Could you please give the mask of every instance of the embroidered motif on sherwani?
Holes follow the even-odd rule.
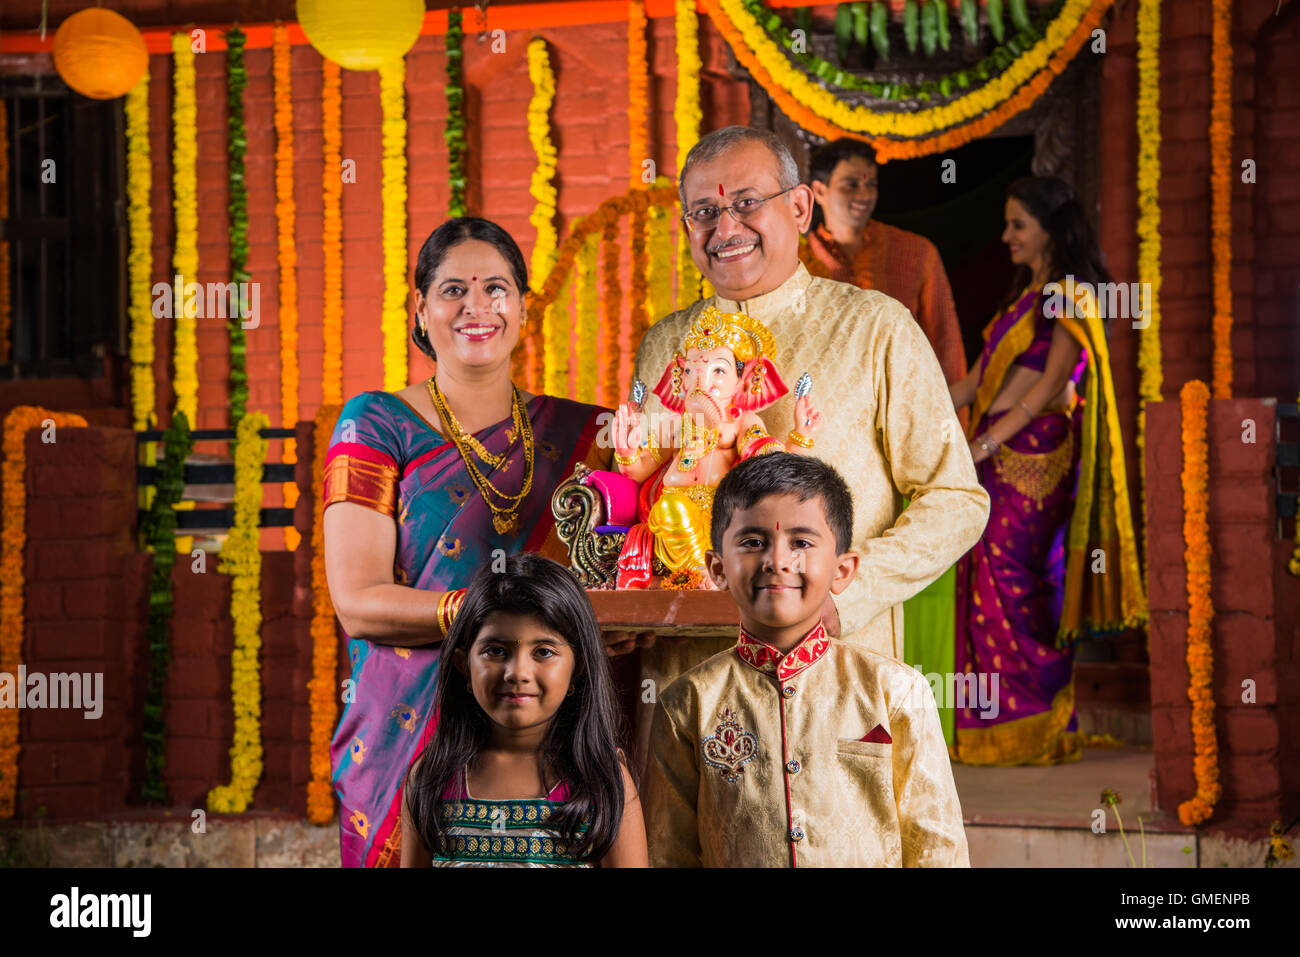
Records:
[[[922,674],[900,662],[826,636],[820,624],[787,655],[743,632],[737,645],[687,672],[660,694],[655,711],[645,795],[650,860],[653,866],[769,867],[852,866],[970,866],[959,801],[933,695]]]
[[[882,293],[812,276],[801,263],[791,278],[772,292],[740,303],[714,296],[663,318],[648,330],[638,350],[635,375],[645,381],[657,381],[697,314],[708,305],[756,317],[771,331],[777,345],[772,360],[792,377],[808,370],[813,380],[812,399],[826,419],[811,453],[838,468],[853,492],[855,517],[853,547],[863,558],[858,576],[836,600],[844,639],[899,658],[903,652],[902,602],[933,581],[979,540],[989,512],[989,497],[980,485],[938,361],[924,334],[901,304]],[[792,393],[758,414],[771,436],[784,436],[794,423]],[[646,413],[666,412],[653,392],[646,397]],[[661,687],[681,671],[654,674]],[[647,656],[657,664],[662,642]]]

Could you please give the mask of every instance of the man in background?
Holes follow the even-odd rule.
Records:
[[[950,285],[936,247],[924,237],[871,219],[878,197],[878,169],[873,148],[865,142],[848,138],[827,142],[813,151],[810,161],[811,190],[818,209],[805,241],[800,243],[800,257],[811,274],[883,292],[906,306],[932,345],[948,384],[962,379],[967,371],[961,333]]]

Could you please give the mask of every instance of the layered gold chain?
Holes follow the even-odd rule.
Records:
[[[532,425],[517,388],[512,383],[512,419],[515,435],[520,436],[524,442],[525,470],[521,492],[510,494],[497,489],[479,469],[472,456],[476,453],[491,469],[500,469],[506,460],[506,453],[495,455],[488,452],[474,437],[463,430],[439,390],[434,377],[430,377],[427,384],[431,399],[460,454],[473,481],[493,515],[493,526],[499,534],[509,534],[517,528],[519,506],[530,492],[533,477],[535,452]],[[494,498],[506,504],[498,505]]]

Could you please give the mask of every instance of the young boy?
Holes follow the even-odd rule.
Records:
[[[860,557],[850,550],[853,516],[851,494],[834,468],[812,457],[774,453],[743,462],[727,474],[714,495],[709,573],[719,588],[730,590],[741,612],[739,644],[686,672],[661,693],[654,716],[646,792],[646,816],[651,866],[970,866],[962,816],[933,694],[921,674],[898,661],[826,636],[821,620],[825,604],[850,584]]]

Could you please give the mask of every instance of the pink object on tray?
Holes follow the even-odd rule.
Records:
[[[628,526],[636,524],[637,502],[639,483],[619,473],[610,471],[595,470],[588,475],[584,482],[598,489],[605,503],[605,525]]]

